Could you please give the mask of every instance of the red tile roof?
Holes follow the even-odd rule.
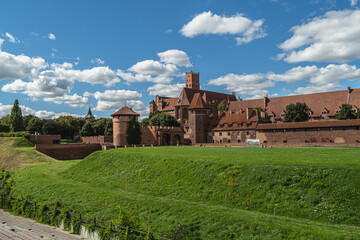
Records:
[[[173,111],[175,110],[175,106],[177,103],[179,99],[180,98],[164,98],[163,100],[165,104],[163,107],[162,111]]]
[[[132,108],[130,108],[126,106],[123,107],[111,115],[112,116],[128,115],[139,116],[139,114],[133,111]]]
[[[206,107],[206,105],[200,93],[195,93],[195,94],[188,109],[205,109]]]
[[[328,116],[334,116],[343,103],[347,103],[348,90],[338,91],[328,92],[309,94],[280,97],[269,98],[266,110],[269,116],[275,115],[276,118],[279,118],[282,112],[286,110],[286,106],[292,103],[300,102],[301,103],[305,103],[310,108],[312,112],[311,117],[320,117],[325,108],[328,112]],[[239,101],[230,102],[229,109],[235,111],[249,107],[260,107],[264,108],[264,99],[257,99],[253,100],[249,100]],[[356,89],[353,89],[350,95],[349,103],[355,107],[360,108],[360,88]]]
[[[275,129],[281,129],[302,128],[311,128],[332,127],[353,126],[360,126],[360,119],[353,119],[349,120],[332,120],[324,121],[326,120],[318,121],[299,122],[279,123],[259,123],[257,127],[258,130]]]
[[[229,111],[224,113],[221,117],[217,125],[210,130],[224,130],[222,131],[231,130],[236,130],[253,129],[257,126],[260,119],[259,117],[259,113],[257,109],[249,109],[249,117],[247,117],[247,115],[246,111],[240,112],[231,112]]]
[[[196,93],[200,93],[204,100],[206,104],[215,103],[219,103],[223,100],[225,99],[229,99],[231,101],[236,101],[236,97],[234,95],[221,93],[196,89],[187,88],[183,88],[179,98],[179,102],[175,105],[178,106],[189,106],[193,98]]]

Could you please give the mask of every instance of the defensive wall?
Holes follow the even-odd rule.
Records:
[[[89,136],[81,137],[82,142],[88,144],[90,143],[95,144],[114,143],[113,142],[113,137],[112,135],[110,136]]]
[[[61,139],[61,135],[30,135],[29,140],[35,144],[54,144],[54,142],[56,142],[60,143]]]
[[[147,127],[140,127],[141,133],[141,141],[140,145],[153,145],[157,146],[164,145],[173,145],[184,144],[184,134],[181,128],[180,127],[176,127],[170,126],[172,127],[162,126],[149,126]]]
[[[35,147],[36,150],[49,156],[58,160],[63,160],[80,159],[84,158],[94,152],[102,149],[100,144],[36,144]]]

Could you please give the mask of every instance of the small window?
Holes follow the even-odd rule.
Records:
[[[215,133],[212,133],[212,136],[215,136]]]
[[[356,140],[356,143],[360,143],[360,140]]]
[[[250,132],[246,132],[246,135],[250,135]]]
[[[267,140],[264,140],[263,143],[267,143]]]
[[[231,128],[233,125],[234,124],[228,124],[228,128]]]
[[[127,118],[130,119],[130,116],[128,114]]]
[[[215,143],[215,140],[212,140],[212,143]]]
[[[219,128],[223,128],[224,125],[220,125]]]
[[[287,140],[283,140],[283,143],[287,143]]]
[[[222,143],[222,140],[220,140],[220,143]]]
[[[237,135],[240,136],[241,136],[241,132],[238,132]]]
[[[229,143],[231,143],[231,140],[226,141]]]
[[[230,136],[232,134],[229,132],[227,132],[227,135]]]
[[[240,122],[238,125],[239,128],[243,126],[242,125]]]
[[[120,120],[122,116],[118,116],[118,117]]]
[[[241,140],[239,139],[236,141],[239,143],[241,143]]]
[[[247,123],[246,125],[247,127],[251,126],[251,123]]]
[[[305,143],[309,143],[309,140],[305,140]]]
[[[334,140],[330,140],[330,143],[334,143]]]
[[[219,136],[222,136],[222,132],[221,133],[220,131]]]

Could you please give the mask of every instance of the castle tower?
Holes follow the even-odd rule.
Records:
[[[186,83],[185,87],[188,88],[196,89],[200,90],[199,75],[199,73],[197,73],[190,71],[192,72],[186,72]]]
[[[191,130],[190,137],[192,144],[199,143],[206,143],[207,141],[208,116],[208,111],[205,103],[203,99],[202,98],[200,93],[196,93],[193,98],[189,107],[188,108],[190,113],[189,116],[189,126]]]
[[[131,108],[124,106],[124,107],[120,109],[111,115],[113,118],[113,143],[116,147],[117,146],[127,145],[127,135],[126,133],[128,122],[132,120],[133,119],[138,120],[138,118],[139,114],[138,114],[131,109]]]
[[[86,116],[83,118],[87,121],[90,120],[94,120],[95,119],[95,115],[94,117],[90,108],[89,106],[88,112]]]

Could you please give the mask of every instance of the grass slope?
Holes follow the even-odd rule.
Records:
[[[36,163],[43,162],[54,162],[55,160],[39,152],[34,149],[34,144],[22,137],[15,137],[11,138],[0,138],[0,170],[12,170],[25,168],[31,166]]]
[[[186,230],[191,231],[191,239],[223,239],[231,233],[237,239],[331,239],[360,238],[360,196],[359,191],[360,167],[359,148],[223,148],[166,147],[157,148],[138,148],[116,149],[94,153],[82,161],[73,161],[42,165],[16,172],[14,194],[49,204],[62,203],[63,207],[78,211],[84,214],[111,221],[116,219],[115,206],[129,206],[141,219],[144,224],[162,234],[168,234],[180,225]]]

